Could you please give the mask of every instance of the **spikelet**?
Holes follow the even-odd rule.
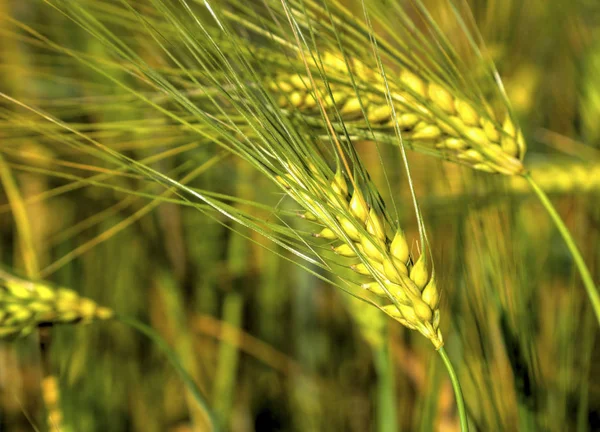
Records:
[[[412,141],[438,150],[446,158],[461,162],[481,171],[514,175],[523,172],[522,162],[526,149],[523,136],[506,112],[500,119],[490,109],[459,98],[448,88],[438,83],[428,82],[410,71],[404,70],[398,74],[397,79],[390,79],[390,91],[403,139]],[[295,108],[298,112],[309,115],[318,114],[318,106],[315,102],[315,90],[324,102],[326,108],[333,112],[333,106],[337,107],[344,121],[356,127],[367,129],[367,123],[355,121],[363,117],[361,106],[352,86],[336,80],[328,80],[333,99],[322,82],[316,82],[317,89],[309,87],[310,80],[291,74],[281,74],[272,82],[271,89],[281,95],[277,100],[282,108]],[[383,91],[385,87],[381,74],[355,59],[350,62],[355,76],[373,88],[380,89],[380,93],[370,92],[360,96],[370,124],[375,127],[388,128],[394,127],[392,112],[386,101]],[[324,70],[329,77],[343,77],[348,75],[345,63],[331,53],[327,52],[322,55]]]
[[[38,326],[56,323],[66,323],[79,322],[86,323],[96,320],[104,320],[112,318],[114,314],[112,310],[98,305],[91,300],[80,296],[75,292],[66,288],[53,288],[42,283],[35,283],[10,276],[5,278],[6,273],[2,270],[0,281],[0,338],[12,338],[27,335]]]
[[[421,254],[418,260],[412,265],[408,246],[403,232],[398,230],[389,238],[385,219],[373,208],[369,206],[360,190],[356,189],[350,194],[348,185],[340,170],[326,181],[318,181],[321,188],[319,196],[311,198],[300,193],[294,188],[284,185],[288,193],[311,214],[321,213],[321,217],[314,217],[324,228],[314,235],[334,242],[333,251],[343,257],[356,259],[349,267],[367,280],[362,287],[392,303],[381,308],[384,312],[410,329],[416,329],[429,339],[438,350],[444,344],[439,327],[439,293],[434,280],[429,273],[425,254]],[[321,205],[327,205],[335,215],[335,219],[317,210],[318,206],[313,204],[317,198]]]

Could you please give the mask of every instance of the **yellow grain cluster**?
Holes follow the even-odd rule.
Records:
[[[112,318],[113,310],[100,306],[91,300],[80,296],[75,292],[66,288],[60,288],[54,289],[44,284],[16,279],[0,280],[0,337],[15,337],[27,335],[37,326],[56,323],[89,322],[96,320],[104,320]]]
[[[360,189],[356,189],[350,194],[347,182],[340,170],[331,180],[320,179],[319,173],[315,172],[314,177],[320,186],[318,191],[308,194],[305,185],[299,184],[292,175],[278,179],[291,197],[309,211],[303,217],[320,223],[324,228],[314,236],[334,242],[333,250],[339,255],[353,261],[350,267],[364,278],[363,288],[392,302],[380,308],[386,313],[408,328],[417,330],[432,341],[437,350],[444,344],[439,327],[440,315],[439,306],[440,294],[434,277],[429,273],[426,256],[423,252],[414,263],[404,233],[399,229],[387,236],[392,230],[386,223],[381,214],[367,204]],[[290,187],[290,183],[295,183],[296,187]],[[335,221],[330,215],[335,214]],[[331,211],[323,211],[326,207]]]
[[[401,130],[403,139],[429,146],[438,150],[447,158],[464,163],[482,171],[512,175],[521,173],[523,169],[522,161],[526,148],[523,136],[506,113],[500,120],[489,107],[476,105],[455,95],[451,89],[438,83],[428,82],[412,72],[404,70],[395,78],[387,76],[396,115],[397,123]],[[279,103],[282,108],[293,107],[304,114],[318,114],[317,94],[329,111],[335,106],[345,122],[351,122],[354,127],[367,128],[361,108],[361,101],[366,113],[366,117],[372,126],[391,128],[395,125],[391,108],[385,99],[386,87],[379,72],[356,60],[350,62],[353,74],[362,91],[360,101],[348,77],[348,71],[344,61],[328,52],[322,56],[324,70],[329,82],[330,95],[318,72],[313,74],[316,89],[312,86],[309,77],[297,74],[281,74],[271,83],[271,89],[280,94]]]

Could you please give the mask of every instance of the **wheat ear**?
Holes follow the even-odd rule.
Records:
[[[500,119],[489,106],[480,107],[471,102],[456,96],[451,89],[439,83],[429,82],[410,70],[402,70],[396,80],[389,78],[390,96],[395,108],[397,123],[405,140],[427,145],[440,151],[444,157],[458,161],[482,171],[514,175],[523,172],[522,160],[526,151],[523,135],[506,113]],[[311,88],[309,78],[299,74],[279,74],[271,84],[271,89],[279,94],[278,103],[283,108],[293,107],[303,114],[319,114],[315,90],[326,106],[333,114],[335,108],[344,122],[358,128],[368,129],[368,125],[363,118],[363,108],[370,125],[392,128],[395,124],[391,106],[386,100],[386,88],[384,80],[379,72],[356,60],[350,62],[353,74],[368,90],[362,92],[360,101],[354,89],[344,77],[348,74],[347,63],[327,51],[321,56],[324,74],[328,77],[329,91],[324,81],[315,82],[316,88]]]
[[[86,323],[98,320],[107,320],[114,316],[113,310],[100,306],[91,300],[80,296],[75,292],[66,288],[53,288],[45,284],[31,282],[12,277],[4,278],[4,272],[0,271],[0,321],[0,338],[5,338],[24,336],[28,334],[38,326],[59,323],[72,323],[77,322]]]
[[[324,227],[314,236],[334,242],[333,250],[340,256],[355,260],[349,267],[366,279],[362,287],[392,303],[380,307],[384,312],[408,328],[417,330],[430,340],[438,350],[443,346],[443,338],[439,328],[440,316],[439,305],[440,295],[433,272],[429,273],[426,253],[422,252],[417,260],[413,262],[408,244],[402,230],[396,229],[391,238],[386,234],[391,230],[380,213],[367,204],[361,191],[357,187],[350,195],[348,184],[340,169],[332,178],[323,178],[320,172],[313,170],[313,177],[320,190],[312,189],[310,194],[302,192],[302,188],[308,191],[306,185],[300,184],[290,187],[290,183],[295,181],[295,176],[291,174],[277,178],[291,197],[308,211],[303,217],[317,222]],[[298,168],[291,168],[292,173]],[[333,219],[331,213],[337,215]]]

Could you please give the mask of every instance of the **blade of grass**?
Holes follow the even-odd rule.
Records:
[[[8,198],[16,225],[20,247],[27,275],[32,278],[37,278],[39,270],[29,219],[25,205],[11,171],[2,155],[0,153],[0,179]]]
[[[397,432],[399,427],[397,418],[396,405],[397,400],[395,392],[395,384],[394,363],[391,358],[391,354],[387,343],[384,343],[373,350],[375,366],[377,373],[377,430],[380,432]]]
[[[550,216],[569,250],[577,267],[598,322],[600,325],[600,295],[589,270],[573,238],[565,224],[546,194],[536,183],[529,173],[524,175],[542,204]]]
[[[226,341],[222,341],[219,348],[218,363],[214,387],[213,399],[216,413],[223,428],[227,428],[230,423],[232,407],[233,403],[235,382],[238,370],[239,354],[237,347],[239,342],[232,344]],[[223,308],[223,321],[235,328],[239,328],[242,323],[243,297],[240,293],[236,292],[227,293]]]

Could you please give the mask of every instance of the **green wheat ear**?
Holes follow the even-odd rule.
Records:
[[[114,313],[111,309],[101,306],[89,299],[78,295],[75,291],[63,287],[55,288],[45,284],[27,281],[12,277],[5,279],[0,279],[0,338],[14,338],[24,336],[33,331],[37,326],[62,323],[87,323],[98,320],[105,320],[113,318]]]

